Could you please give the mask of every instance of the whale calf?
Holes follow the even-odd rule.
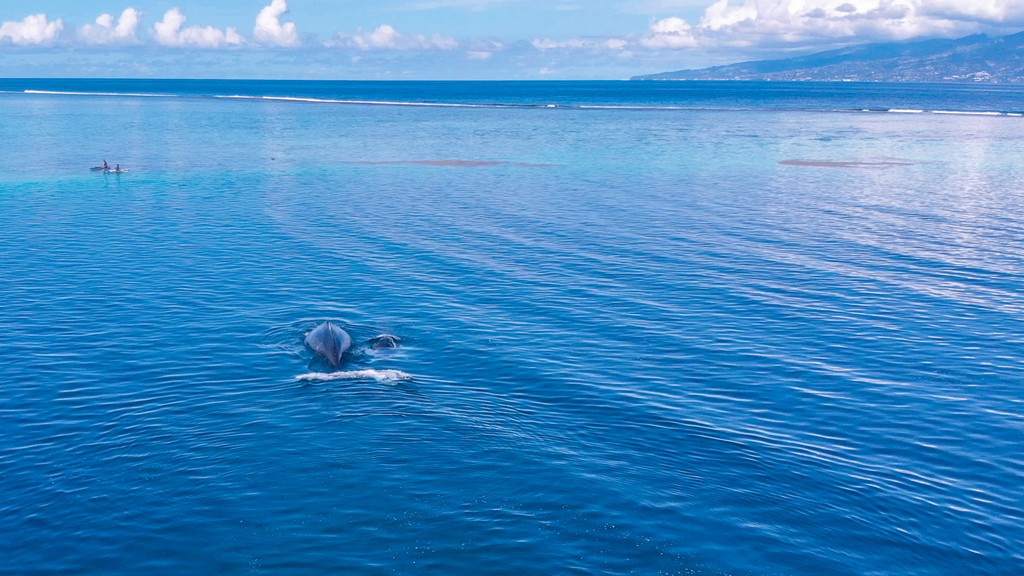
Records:
[[[339,368],[342,362],[342,357],[351,345],[351,338],[347,332],[330,321],[326,321],[313,329],[306,336],[304,342],[310,349],[326,359],[334,368]]]
[[[369,340],[369,342],[373,350],[394,348],[398,348],[401,339],[396,336],[389,334],[381,334]]]

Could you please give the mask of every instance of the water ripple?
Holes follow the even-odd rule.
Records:
[[[561,110],[555,123],[540,110],[316,107],[194,99],[96,100],[77,121],[60,120],[68,102],[52,95],[17,104],[0,121],[11,158],[22,148],[54,151],[47,170],[4,179],[0,202],[0,416],[5,424],[0,457],[0,569],[87,573],[274,572],[528,572],[765,574],[1012,574],[1022,564],[1022,423],[1024,226],[1018,195],[1020,134],[1004,118],[859,115],[782,114],[676,113]],[[134,171],[116,180],[54,168],[93,144],[114,146],[122,138],[135,148]],[[303,347],[303,334],[325,318],[345,326],[356,345],[336,373]],[[900,158],[885,170],[820,170],[778,163],[793,158]],[[487,158],[472,170],[418,163],[353,164],[387,158]],[[401,348],[374,351],[367,341],[383,331],[401,336]],[[39,118],[70,123],[57,140]]]

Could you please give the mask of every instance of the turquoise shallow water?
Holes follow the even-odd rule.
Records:
[[[0,561],[2,573],[410,573],[921,574],[1019,574],[1023,568],[1024,236],[1022,125],[1015,89],[816,85],[813,102],[791,86],[625,84],[350,84],[40,83],[6,80],[0,88],[0,149],[7,167],[0,175]],[[347,327],[358,349],[335,378],[302,346],[303,333],[328,317]],[[486,104],[482,107],[375,106],[254,98],[268,95],[311,99]],[[893,109],[1002,112],[1001,116],[831,111]],[[372,351],[364,342],[382,331],[402,337],[400,349]],[[161,97],[22,93],[26,90],[161,93]],[[89,172],[104,159],[131,169],[120,175]]]

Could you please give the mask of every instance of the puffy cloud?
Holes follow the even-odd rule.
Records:
[[[94,24],[86,24],[79,29],[78,35],[81,40],[89,44],[116,44],[120,43],[127,44],[138,43],[136,32],[140,19],[140,12],[130,7],[123,10],[115,25],[113,16],[109,14],[103,14],[97,17]]]
[[[756,6],[747,4],[740,6],[732,6],[729,0],[719,0],[706,9],[700,25],[700,29],[715,31],[734,26],[742,22],[752,21],[758,17],[758,11]]]
[[[357,48],[361,50],[407,50],[412,51],[441,50],[456,50],[460,45],[454,38],[438,35],[427,36],[422,34],[412,35],[403,34],[388,24],[384,24],[372,31],[352,36],[341,36],[336,40],[327,42],[326,45],[332,47],[344,47]]]
[[[625,52],[637,48],[660,51],[665,50],[707,49],[725,46],[736,48],[767,47],[785,47],[828,48],[856,42],[888,41],[935,36],[951,37],[978,32],[1007,33],[1024,26],[1024,0],[708,0],[699,23],[692,24],[683,18],[672,16],[653,21],[645,33],[624,39],[616,38],[605,39],[577,38],[564,40],[536,39],[530,44],[539,51],[566,50]],[[692,0],[651,0],[646,4],[651,8],[674,10],[674,6],[693,5]]]
[[[972,33],[994,25],[1024,24],[1024,3],[1019,0],[844,0],[718,0],[705,10],[699,29],[713,38],[727,42],[752,43],[778,41],[791,43],[830,38],[856,38],[863,41],[903,39],[937,35],[945,36]]]
[[[918,2],[921,13],[934,17],[943,17],[953,19],[964,19],[999,24],[1008,24],[1014,26],[1024,26],[1024,4],[1019,0],[930,0]]]
[[[650,27],[650,33],[640,40],[640,44],[648,48],[660,49],[664,48],[673,49],[697,47],[698,41],[694,35],[692,27],[686,20],[676,17],[670,17],[653,22]]]
[[[224,46],[236,46],[244,43],[244,39],[232,28],[222,30],[212,27],[191,26],[186,28],[181,28],[187,18],[176,7],[165,13],[162,21],[157,23],[153,26],[153,35],[160,45],[177,47],[190,46],[205,48],[216,48]]]
[[[397,48],[401,37],[400,33],[390,25],[384,24],[371,32],[355,36],[353,40],[357,46],[363,49],[392,49]]]
[[[262,44],[288,47],[300,45],[294,22],[281,23],[280,19],[288,10],[286,0],[272,0],[271,4],[264,7],[257,16],[252,39]]]
[[[7,40],[16,45],[42,45],[52,43],[59,35],[64,26],[61,18],[50,22],[45,14],[41,13],[25,17],[21,22],[11,21],[4,21],[0,26],[0,44]]]

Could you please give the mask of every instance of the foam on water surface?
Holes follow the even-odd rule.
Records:
[[[296,380],[301,381],[321,381],[344,380],[355,380],[368,379],[380,382],[394,382],[405,381],[413,379],[412,375],[400,370],[388,369],[364,369],[358,370],[332,372],[312,372],[303,374],[296,376]]]

